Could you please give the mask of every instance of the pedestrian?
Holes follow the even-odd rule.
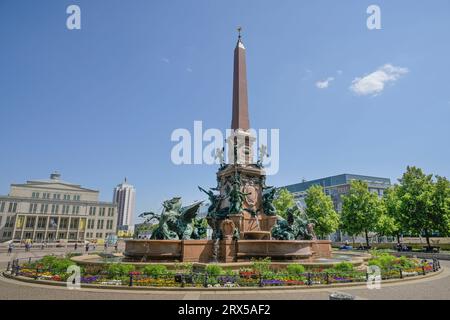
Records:
[[[78,247],[78,243],[75,243],[74,248],[75,252],[76,251]]]
[[[13,250],[13,248],[14,246],[12,242],[10,244],[9,242],[8,249],[8,256],[11,255],[11,254]]]
[[[106,241],[104,244],[104,250],[107,251],[108,245]]]
[[[116,242],[114,246],[116,253],[118,250],[118,243]]]
[[[87,243],[85,247],[85,250],[87,254],[89,250],[89,243]]]
[[[43,242],[41,245],[41,250],[44,250],[45,246],[45,245]]]

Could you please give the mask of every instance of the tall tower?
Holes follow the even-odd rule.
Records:
[[[221,166],[217,174],[218,187],[221,201],[219,211],[226,214],[228,227],[221,231],[225,237],[230,237],[230,232],[225,230],[237,229],[240,239],[270,239],[270,230],[276,222],[276,217],[270,216],[265,212],[263,194],[266,187],[264,170],[260,164],[253,161],[253,145],[255,138],[251,133],[249,119],[246,67],[246,50],[241,37],[241,28],[238,28],[239,34],[234,53],[233,84],[232,115],[231,128],[234,132],[227,138],[228,150],[228,164]]]
[[[129,230],[132,225],[133,217],[135,206],[135,187],[127,183],[127,179],[125,178],[123,183],[119,184],[114,190],[113,195],[113,202],[117,204],[118,208],[118,214],[117,229],[123,228],[127,226]]]
[[[246,50],[241,38],[241,29],[239,26],[238,30],[239,34],[234,53],[233,86],[232,111],[232,117],[231,128],[233,131],[228,140],[228,157],[230,164],[249,165],[253,163],[253,145],[255,138],[251,135],[250,130],[248,104],[247,82],[246,65]]]

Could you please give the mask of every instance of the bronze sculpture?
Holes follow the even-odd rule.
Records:
[[[195,203],[189,206],[182,208],[181,197],[175,197],[171,199],[163,202],[163,209],[160,215],[158,215],[153,212],[145,212],[138,216],[146,218],[144,223],[148,223],[155,218],[158,222],[158,226],[151,235],[150,239],[163,240],[186,240],[191,238],[195,231],[194,220],[198,212],[198,210],[203,201]],[[199,235],[198,229],[194,237],[200,236]]]

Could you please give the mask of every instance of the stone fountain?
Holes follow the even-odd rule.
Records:
[[[272,203],[276,192],[275,188],[266,185],[266,177],[262,162],[267,153],[265,145],[259,148],[259,160],[255,163],[253,159],[253,146],[255,139],[250,130],[248,109],[245,50],[240,34],[234,53],[234,65],[232,127],[233,132],[227,140],[228,152],[228,164],[224,160],[224,149],[216,151],[216,156],[220,161],[220,167],[217,173],[217,186],[208,190],[198,187],[201,191],[207,193],[210,203],[208,210],[207,221],[213,231],[212,240],[199,239],[200,235],[195,219],[200,203],[196,203],[183,209],[179,197],[164,202],[162,214],[145,213],[141,216],[151,219],[158,219],[159,223],[150,240],[127,240],[124,255],[130,260],[200,262],[204,263],[215,262],[229,263],[249,260],[253,258],[262,258],[269,257],[274,261],[309,261],[318,257],[331,257],[331,242],[327,240],[317,240],[314,235],[312,223],[305,218],[297,218],[293,211],[288,212],[288,218],[284,219],[276,215],[276,210]]]

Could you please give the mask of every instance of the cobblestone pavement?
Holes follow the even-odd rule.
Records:
[[[445,299],[450,300],[450,261],[440,261],[445,270],[440,274],[426,279],[411,280],[407,282],[381,285],[381,289],[368,290],[365,286],[318,289],[292,290],[274,290],[233,292],[213,291],[190,292],[186,291],[152,291],[110,290],[90,289],[70,290],[64,287],[45,286],[20,282],[0,277],[0,299],[86,299],[90,300],[95,299],[162,299],[179,300],[183,299],[196,300],[225,299],[229,300],[250,299],[281,299],[285,300],[292,299],[328,299],[330,293],[337,291],[351,294],[360,299]],[[49,249],[44,252],[37,250],[29,252],[17,252],[10,256],[0,252],[0,268],[4,269],[7,263],[12,257],[25,258],[35,256],[42,256],[51,252],[56,253],[63,253],[65,249],[61,248],[61,250]]]

